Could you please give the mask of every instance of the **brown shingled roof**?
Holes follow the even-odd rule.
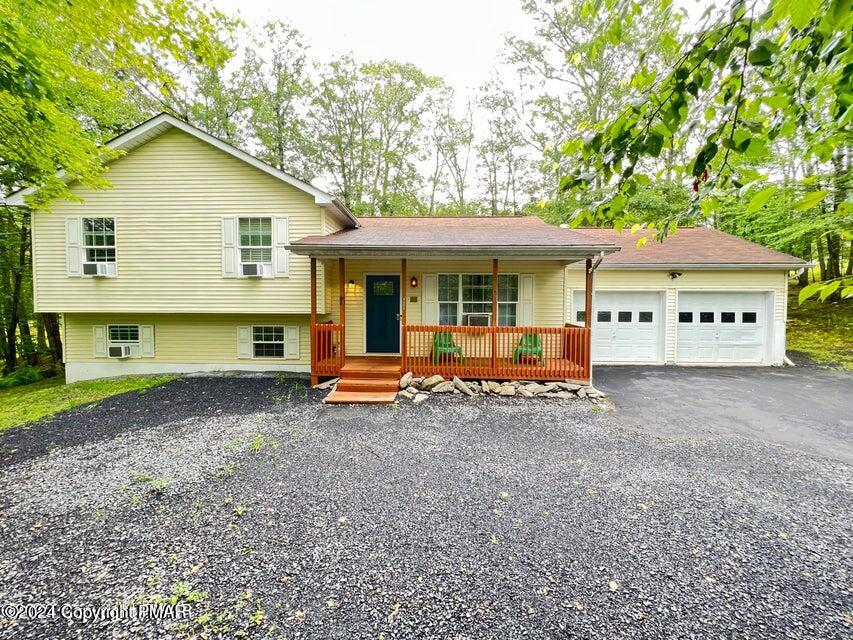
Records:
[[[364,250],[429,249],[451,253],[460,253],[471,250],[492,248],[508,252],[518,249],[519,256],[536,249],[541,252],[552,250],[580,250],[592,253],[618,250],[608,241],[603,242],[575,231],[550,225],[535,216],[503,217],[434,217],[368,217],[359,219],[361,226],[355,229],[342,230],[332,234],[307,236],[293,243],[292,248],[299,253],[310,252],[311,248]]]
[[[714,229],[705,227],[684,227],[661,242],[654,239],[654,233],[643,229],[632,235],[627,228],[621,232],[607,228],[578,228],[573,230],[593,241],[613,243],[621,247],[621,251],[606,256],[601,264],[614,267],[622,265],[730,265],[785,266],[794,269],[808,265],[806,261]],[[647,243],[639,248],[635,245],[640,237],[648,237]]]

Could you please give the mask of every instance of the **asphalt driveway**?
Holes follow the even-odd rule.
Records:
[[[608,392],[619,409],[619,421],[651,433],[697,438],[733,434],[795,448],[853,463],[853,373],[804,367],[788,368],[763,368],[741,367],[718,368],[598,366],[594,372],[596,386]]]
[[[662,413],[640,430],[625,397],[617,395],[618,410],[602,410],[583,400],[439,397],[418,406],[325,406],[321,394],[295,382],[263,378],[194,378],[179,380],[142,395],[129,393],[0,438],[0,638],[216,638],[220,637],[349,639],[440,638],[848,638],[851,631],[851,465],[842,460],[721,428],[687,437],[692,428]],[[84,622],[53,614],[34,621],[18,605],[33,603],[90,607],[165,603],[186,605],[179,620],[136,618]]]

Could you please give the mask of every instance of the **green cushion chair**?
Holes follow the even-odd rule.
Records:
[[[447,332],[438,332],[434,334],[432,354],[434,364],[438,364],[443,356],[447,355],[453,357],[458,358],[460,362],[464,362],[461,348],[455,344],[451,333]]]
[[[538,334],[524,333],[514,353],[513,360],[515,364],[519,363],[520,359],[524,357],[531,358],[535,357],[540,365],[545,366],[545,361],[543,353],[542,337]]]

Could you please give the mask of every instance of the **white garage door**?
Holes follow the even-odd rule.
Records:
[[[677,362],[686,363],[760,363],[765,360],[767,349],[767,306],[768,294],[761,292],[679,292],[677,322]]]
[[[594,314],[592,332],[592,362],[642,362],[655,363],[663,361],[662,340],[662,292],[596,291],[594,301]],[[585,316],[584,291],[576,291],[573,298],[576,322],[583,323]]]

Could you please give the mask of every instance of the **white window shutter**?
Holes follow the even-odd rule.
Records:
[[[273,247],[274,265],[274,276],[287,276],[289,267],[289,252],[287,248],[289,243],[288,228],[288,217],[277,217],[273,219],[274,229]]]
[[[251,358],[253,354],[252,333],[252,326],[237,326],[237,358]]]
[[[528,327],[533,325],[534,299],[534,276],[530,274],[523,274],[519,276],[519,296],[520,310],[519,325]]]
[[[93,328],[93,357],[107,357],[106,331],[106,327],[103,325],[95,325]]]
[[[422,299],[422,323],[428,325],[438,325],[437,284],[437,278],[436,274],[423,274],[422,279],[423,292]]]
[[[142,357],[154,357],[155,353],[154,336],[154,325],[139,325],[139,332],[140,337],[139,356]]]
[[[300,328],[297,326],[285,326],[285,359],[299,359],[300,355]]]
[[[237,241],[238,225],[236,217],[224,217],[222,220],[222,273],[223,277],[232,278],[237,277],[238,264],[237,255]]]
[[[67,275],[73,277],[78,277],[82,275],[82,244],[81,219],[77,217],[69,217],[65,219],[66,231],[66,253]]]

